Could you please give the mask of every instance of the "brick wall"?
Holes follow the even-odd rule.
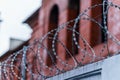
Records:
[[[58,10],[58,21],[57,25],[60,25],[69,21],[77,17],[79,13],[83,12],[86,9],[90,6],[97,4],[101,4],[102,2],[101,0],[95,1],[97,0],[80,0],[79,3],[79,10],[77,14],[77,10],[75,10],[71,8],[68,7],[73,5],[70,5],[70,0],[52,0],[46,1],[48,0],[43,0],[43,2],[39,12],[39,15],[38,24],[33,27],[35,27],[38,29],[34,30],[33,29],[32,39],[31,37],[30,43],[36,39],[41,37],[51,30],[52,28],[49,30],[51,24],[50,21],[51,20],[50,17],[52,12],[52,8],[53,10],[54,6],[57,6]],[[100,50],[103,46],[104,41],[102,41],[102,34],[101,30],[98,26],[98,25],[91,21],[84,20],[80,20],[79,22],[79,26],[78,30],[81,34],[93,48],[94,50],[95,48],[96,55],[101,56],[99,55],[104,56],[108,55],[107,51],[106,53],[107,48],[104,49],[103,54],[100,54]],[[61,31],[60,32],[58,36],[59,40],[63,42],[67,47],[70,51],[71,50],[72,43],[71,45],[70,41],[71,43],[71,35],[73,34],[65,29]],[[85,13],[88,15],[88,16],[94,18],[94,19],[102,24],[102,18],[103,17],[98,15],[100,15],[102,12],[102,6],[89,10],[89,11]],[[67,58],[65,53],[66,53],[65,49],[59,44],[57,44],[57,55],[64,60],[68,59]],[[43,53],[43,57],[45,58],[45,63],[47,64],[51,64],[51,59],[50,61],[49,57],[47,53]],[[110,30],[114,32],[112,27],[110,26],[115,26],[116,22],[117,21],[110,23],[108,22],[108,28]],[[115,11],[111,9],[112,12],[108,14],[108,21],[109,21],[109,17],[112,17],[114,21],[117,18],[114,16],[111,16],[114,14]],[[83,57],[85,55],[80,54],[81,52],[82,51],[77,51],[75,56]],[[87,56],[86,58],[83,62],[84,64],[89,63],[89,59]],[[84,45],[83,43],[80,39],[79,41],[79,43],[84,49]],[[51,45],[52,46],[50,42],[50,44],[46,43],[49,42],[48,39],[45,42],[47,46]],[[110,53],[114,53],[113,51],[115,50],[111,49]],[[112,2],[119,3],[119,1],[118,1],[114,1]],[[70,59],[69,57],[70,64],[71,63],[72,63]],[[116,16],[120,14],[118,12]],[[69,24],[73,26],[73,23]],[[118,32],[114,34],[118,35]],[[59,27],[55,25],[56,26],[55,28]],[[115,29],[117,28],[115,27],[113,28]],[[56,63],[59,64],[59,62]],[[98,16],[99,16],[100,17],[96,17]],[[52,25],[54,25],[53,23]],[[79,61],[81,61],[80,59]],[[119,39],[119,36],[118,37]]]
[[[31,16],[33,17],[27,20],[29,21],[27,22],[31,27],[33,30],[33,32],[30,41],[29,39],[29,44],[32,44],[34,41],[39,39],[46,34],[51,30],[56,28],[60,26],[57,25],[61,25],[73,19],[74,19],[81,13],[90,6],[97,4],[101,4],[103,2],[100,0],[78,0],[74,8],[74,5],[75,1],[71,0],[43,0],[42,3],[42,5],[40,9],[37,13],[39,14],[35,16]],[[119,46],[115,45],[113,41],[109,40],[108,41],[108,45],[109,47],[104,46],[105,41],[101,30],[98,25],[93,22],[89,20],[85,20],[81,19],[80,21],[79,19],[79,24],[77,24],[78,28],[76,29],[87,41],[94,50],[95,51],[95,55],[99,57],[105,57],[114,53],[119,50]],[[83,65],[84,65],[91,62],[92,59],[91,59],[89,55],[86,55],[82,54],[81,50],[77,49],[75,45],[72,45],[71,40],[72,42],[72,32],[66,29],[66,28],[62,30],[61,30],[58,35],[58,38],[66,47],[72,54],[77,60],[80,64],[81,61]],[[119,24],[119,19],[120,21],[119,14],[120,14],[118,9],[112,8],[110,8],[110,11],[109,11],[107,20],[108,30],[113,34],[119,39],[120,39]],[[67,63],[72,65],[75,66],[75,64],[71,56],[68,56],[64,47],[59,43],[56,44],[57,55],[60,58],[64,61],[67,61]],[[102,6],[99,6],[86,12],[87,16],[87,17],[91,17],[93,18],[100,23],[103,24],[103,16],[101,15],[102,13]],[[36,73],[38,73],[34,70],[36,66],[40,66],[39,65],[34,63],[35,56],[34,53],[37,53],[37,49],[39,44],[34,43],[34,44],[32,47],[34,52],[31,50],[26,51],[30,54],[27,55],[27,57],[30,57],[26,60],[34,64],[32,67],[34,71],[32,72]],[[52,61],[50,57],[47,52],[48,51],[43,50],[39,50],[42,51],[39,53],[44,61],[45,64],[50,67],[52,66]],[[58,61],[51,50],[51,54],[58,68],[61,69],[67,70],[70,68],[65,68],[65,66],[63,66],[59,60]],[[50,41],[49,37],[54,37],[48,35],[48,36],[43,43],[49,50],[49,52],[52,48],[52,41]],[[84,41],[80,39],[78,39],[79,45],[80,45],[82,49],[86,49],[85,46]],[[111,0],[116,4],[120,4],[120,1],[118,0]],[[44,74],[47,75],[48,75],[49,70],[45,69],[44,70]],[[88,52],[94,57],[94,56],[89,48],[87,47]],[[31,75],[27,74],[27,79],[30,80],[30,76]],[[95,62],[96,61],[100,60],[100,58],[95,58]],[[68,25],[73,26],[74,22],[73,22]],[[74,52],[72,52],[72,46],[74,46]],[[73,1],[73,4],[70,4],[70,1]],[[86,15],[85,15],[81,17],[83,18],[86,17]],[[52,33],[55,34],[55,32]],[[109,48],[109,53],[108,51]],[[84,61],[83,59],[84,57]]]
[[[87,8],[92,5],[102,3],[102,1],[100,0],[99,1],[93,0],[92,1],[90,0],[89,1],[83,0],[79,1],[79,8],[78,10],[80,11],[75,10],[71,8],[68,7],[73,5],[70,5],[70,0],[51,0],[47,1],[43,0],[43,3],[41,9],[40,7],[39,16],[38,22],[39,28],[35,31],[32,32],[35,34],[33,34],[30,42],[32,42],[34,39],[39,38],[45,34],[49,31],[50,31],[49,28],[50,26],[51,28],[50,23],[50,15],[51,13],[54,14],[50,11],[54,8],[55,4],[58,8],[58,13],[59,11],[58,18],[58,24],[56,25],[60,25],[69,21],[70,20],[75,19],[78,15],[78,14],[82,12]],[[97,25],[90,21],[80,20],[79,23],[79,30],[78,30],[88,42],[92,47],[97,46],[97,45],[102,43],[101,38],[101,33],[100,29]],[[65,44],[70,51],[71,49],[72,44],[70,44],[71,40],[70,38],[73,38],[71,37],[72,33],[64,29],[65,30],[60,31],[59,35],[57,36],[59,36],[59,40],[61,40],[64,44],[64,46]],[[57,44],[57,55],[63,59],[63,60],[67,60],[65,59],[67,58],[65,53],[66,53],[64,48],[59,44]],[[102,7],[99,7],[94,9],[87,12],[88,15],[92,17],[94,17],[98,15],[96,14],[100,14],[103,12],[101,11],[102,9]],[[49,58],[47,53],[43,53],[45,54],[43,55],[46,59],[45,63],[51,63],[46,61],[50,61],[49,59],[47,60],[47,58]],[[79,40],[80,45],[83,46],[83,43]],[[102,17],[98,18],[96,19],[100,21]],[[51,44],[47,44],[47,39],[46,41],[46,45],[50,45],[52,46]],[[74,23],[70,24],[73,26]],[[79,53],[80,53],[80,51],[76,52]],[[101,8],[101,9],[97,9],[100,8]],[[76,54],[79,55],[81,54]]]

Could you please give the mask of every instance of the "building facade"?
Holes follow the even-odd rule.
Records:
[[[6,76],[6,74],[8,78],[16,80],[20,79],[33,80],[39,80],[54,76],[75,68],[81,66],[98,61],[104,59],[108,57],[119,53],[120,46],[119,45],[120,34],[119,29],[120,28],[119,23],[120,18],[119,14],[119,8],[120,7],[115,4],[120,4],[120,1],[116,0],[63,0],[43,0],[42,2],[42,6],[25,21],[23,22],[29,24],[33,30],[32,36],[30,40],[28,41],[29,45],[11,56],[6,62],[10,63],[10,65],[14,65],[18,67],[17,68],[9,67],[6,68],[8,71],[4,71],[3,70],[4,74],[0,74]],[[75,79],[66,79],[69,80],[77,80]],[[7,78],[2,78],[2,80],[4,80]],[[88,79],[81,79],[84,80],[90,80]],[[5,65],[3,65],[3,68],[5,68]],[[12,72],[9,75],[8,72]],[[16,75],[14,76],[10,77],[12,76],[10,75]],[[97,80],[96,78],[93,79]],[[97,79],[100,80],[102,79]]]
[[[103,11],[103,7],[105,9],[108,7],[104,6],[98,6],[89,10],[89,9],[88,8],[91,6],[102,4],[104,0],[97,0],[99,1],[93,0],[88,1],[84,0],[65,0],[67,1],[61,0],[62,1],[57,0],[53,0],[47,1],[48,0],[43,0],[42,3],[42,5],[38,13],[38,23],[35,24],[34,27],[32,37],[30,41],[30,43],[32,42],[36,39],[38,39],[42,37],[49,32],[57,28],[61,25],[70,21],[71,20],[73,20],[78,17],[78,15],[88,9],[85,13],[86,14],[85,16],[84,14],[80,20],[79,19],[77,26],[79,27],[75,30],[81,34],[94,50],[96,54],[96,55],[100,56],[100,53],[99,54],[100,49],[104,46],[104,43],[108,42],[109,44],[109,55],[111,55],[116,52],[119,48],[116,47],[116,50],[111,47],[115,44],[105,38],[106,35],[105,34],[104,29],[103,32],[101,28],[99,28],[99,25],[94,22],[93,22],[90,20],[84,20],[84,16],[86,19],[86,15],[94,19],[98,22],[99,22],[104,28],[107,24],[108,29],[111,33],[112,34],[118,38],[119,38],[119,32],[116,32],[116,24],[120,25],[118,23],[119,20],[119,12],[118,14],[115,7],[111,8],[110,9],[106,15],[107,17],[106,21],[106,25],[104,23],[104,16],[102,15],[104,10]],[[58,39],[63,43],[72,54],[79,55],[80,51],[77,49],[74,50],[76,51],[72,53],[71,49],[74,44],[72,46],[72,31],[70,32],[69,30],[65,29],[64,29],[60,31],[58,35]],[[67,56],[63,53],[66,53],[66,50],[59,44],[56,45],[57,49],[57,55],[61,56],[64,60],[66,60]],[[52,40],[47,39],[45,44],[46,44],[48,49],[51,50],[52,48]],[[106,56],[108,55],[107,48],[105,48],[102,55],[101,56]],[[77,40],[79,44],[82,48],[84,48],[84,44],[83,44],[82,40]],[[119,4],[120,2],[118,1],[113,1],[115,0],[111,1],[115,4]],[[47,57],[48,53],[44,53],[44,57],[46,57],[46,59],[50,59],[48,58]],[[75,22],[71,22],[70,25],[71,26],[73,27]],[[115,13],[117,17],[118,15],[118,19],[114,16]],[[30,26],[33,26],[32,23],[35,23],[33,22],[32,21]],[[46,63],[49,63],[49,60],[46,60]],[[54,36],[48,35],[48,37],[52,37]],[[113,29],[110,27],[114,27]],[[88,63],[90,62],[86,62],[84,63]],[[111,2],[110,0],[107,1]],[[115,20],[118,20],[117,22]],[[52,33],[55,34],[55,32]],[[113,20],[112,22],[111,19]],[[32,20],[34,20],[33,18]]]

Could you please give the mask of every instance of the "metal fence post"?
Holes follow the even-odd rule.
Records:
[[[27,49],[26,45],[23,49],[23,51],[22,62],[21,67],[22,71],[21,74],[22,72],[22,76],[21,80],[26,80],[26,55]]]

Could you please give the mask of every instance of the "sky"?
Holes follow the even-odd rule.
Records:
[[[0,24],[0,55],[4,54],[9,48],[10,40],[10,38],[14,38],[25,41],[29,39],[30,37],[30,35],[32,31],[28,25],[26,24],[21,23],[26,20],[29,16],[41,6],[41,0],[0,0],[0,19],[2,19],[2,22]]]

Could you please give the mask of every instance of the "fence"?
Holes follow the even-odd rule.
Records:
[[[16,80],[20,79],[21,80],[25,80],[29,78],[29,80],[43,80],[49,77],[51,77],[65,72],[69,70],[74,69],[78,67],[82,66],[86,64],[95,62],[96,61],[101,60],[114,55],[118,54],[120,51],[120,46],[119,35],[117,36],[112,33],[108,28],[107,22],[109,25],[109,23],[107,20],[107,15],[109,11],[110,8],[113,8],[118,10],[119,13],[120,8],[119,6],[112,3],[113,2],[104,1],[103,4],[97,4],[93,6],[89,7],[81,13],[80,14],[76,19],[72,20],[61,25],[56,29],[52,30],[46,34],[41,38],[37,40],[36,40],[31,44],[27,46],[24,46],[22,50],[19,50],[19,51],[12,54],[5,60],[0,64],[1,68],[1,72],[0,74],[1,80]],[[104,38],[105,40],[99,48],[99,50],[97,50],[89,44],[89,42],[85,39],[81,33],[76,30],[78,26],[76,25],[78,24],[80,20],[90,21],[95,23],[104,33]],[[64,43],[64,42],[59,39],[58,36],[62,31],[63,30],[67,30],[71,32],[72,33],[71,38],[72,36],[72,42],[71,40],[72,45],[71,48],[73,50],[69,50]],[[93,18],[88,15],[87,14],[88,11],[97,7],[100,7],[98,6],[103,6],[103,13],[95,17],[97,17],[101,15],[103,16],[103,24],[95,19],[96,18]],[[62,57],[58,56],[58,53],[56,49],[56,44],[59,44],[65,51],[65,53],[61,53],[61,55],[65,55],[69,58],[66,60],[65,61]],[[51,65],[50,66],[45,63],[44,54],[48,54]],[[53,49],[49,50],[46,44],[47,39],[52,40],[52,48]],[[111,50],[110,46],[113,46],[115,49],[114,54],[110,54]],[[74,54],[76,48],[78,49],[80,53],[76,54]],[[74,23],[74,25],[72,26],[70,25]],[[50,35],[54,36],[52,37],[48,36]],[[76,38],[78,37],[79,39]]]

